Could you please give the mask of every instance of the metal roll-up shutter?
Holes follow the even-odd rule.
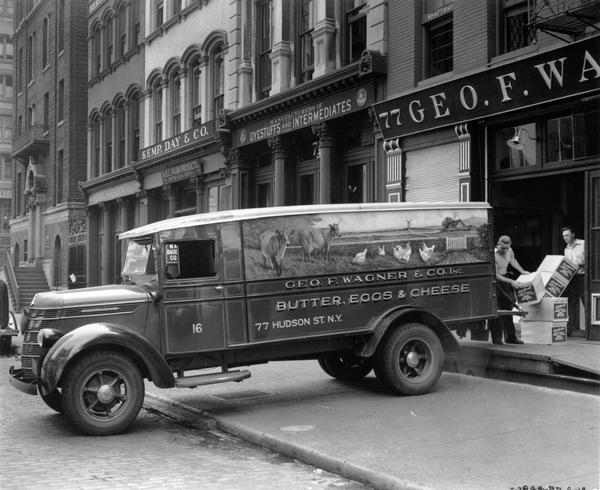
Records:
[[[406,151],[406,201],[410,202],[425,201],[431,202],[444,201],[459,201],[459,142],[410,151]]]

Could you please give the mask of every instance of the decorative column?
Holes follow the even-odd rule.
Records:
[[[171,184],[166,184],[168,185],[163,185],[162,189],[163,193],[167,197],[168,201],[168,218],[175,217],[175,213],[177,209],[177,187]]]
[[[333,151],[335,147],[335,140],[330,127],[326,122],[311,126],[314,134],[319,137],[320,180],[319,181],[319,204],[327,204],[331,203],[331,170],[333,155]]]
[[[459,142],[459,166],[458,170],[459,180],[459,187],[458,191],[459,195],[459,201],[466,202],[471,200],[471,136],[468,127],[468,123],[463,123],[455,125],[455,133]]]
[[[88,210],[88,244],[86,256],[87,286],[95,286],[100,284],[98,255],[99,257],[98,242],[98,232],[99,224],[98,215],[99,209],[96,207],[90,207]]]
[[[200,93],[199,93],[201,108],[201,118],[202,122],[208,122],[212,109],[211,99],[209,95],[211,93],[210,88],[212,85],[208,77],[208,70],[209,60],[208,56],[202,56],[199,61],[200,71]],[[216,120],[217,116],[213,119]]]
[[[334,19],[330,17],[326,17],[327,13],[320,11],[327,7],[323,4],[318,10],[318,21],[316,22],[314,30],[312,34],[314,50],[314,66],[313,79],[331,72],[335,70],[335,42],[336,28]]]
[[[277,136],[268,140],[269,147],[272,149],[274,156],[274,206],[285,206],[285,160],[288,155],[288,148],[282,136]]]
[[[180,81],[181,85],[180,90],[180,109],[181,131],[184,132],[191,128],[191,109],[191,99],[190,94],[191,90],[189,80],[189,71],[186,66],[180,70]]]
[[[34,263],[42,260],[44,256],[44,252],[43,248],[44,244],[43,225],[42,216],[42,206],[38,199],[35,200],[39,202],[37,202],[35,208],[35,229],[34,252],[35,250]],[[38,194],[36,197],[40,197]]]
[[[139,226],[144,225],[149,223],[148,216],[148,198],[147,194],[145,190],[140,190],[136,192],[135,196],[139,203]]]
[[[196,213],[200,214],[204,212],[204,195],[203,176],[197,176],[190,179],[189,183],[194,186],[196,195]]]
[[[231,172],[232,200],[232,209],[240,209],[248,207],[249,181],[248,175],[249,173],[249,168],[241,157],[239,148],[230,149],[228,154],[227,163]]]
[[[111,284],[114,281],[111,273],[112,269],[112,236],[113,224],[112,207],[109,202],[104,202],[99,204],[101,210],[103,215],[103,236],[101,254],[101,285]]]

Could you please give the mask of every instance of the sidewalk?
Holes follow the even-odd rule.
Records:
[[[219,429],[275,451],[379,489],[405,489],[428,488],[449,490],[502,489],[527,485],[581,488],[600,488],[599,469],[600,397],[444,372],[433,394],[416,397],[391,397],[372,374],[361,383],[345,384],[327,377],[314,361],[294,361],[252,367],[253,377],[240,384],[212,385],[193,390],[185,389],[160,390],[147,383],[148,397],[215,419]]]

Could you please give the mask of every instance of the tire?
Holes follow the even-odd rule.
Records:
[[[371,359],[363,358],[358,357],[350,353],[333,352],[324,354],[318,359],[319,364],[325,373],[337,379],[345,381],[357,381],[362,379],[369,374],[372,369],[372,364]]]
[[[50,408],[60,414],[64,414],[64,411],[62,399],[62,394],[56,389],[50,393],[46,395],[42,394],[41,390],[38,387],[38,391],[42,399],[46,404]]]
[[[121,433],[128,429],[140,411],[144,397],[144,384],[139,368],[128,358],[120,353],[108,351],[100,351],[81,358],[67,373],[62,386],[62,400],[66,417],[82,432],[89,435],[103,436]]]
[[[417,323],[409,323],[394,330],[384,339],[379,352],[375,371],[378,378],[395,393],[405,395],[419,395],[429,392],[437,382],[441,374],[444,362],[444,355],[441,342],[433,330],[424,325]]]

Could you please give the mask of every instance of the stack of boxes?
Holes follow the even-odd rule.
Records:
[[[522,340],[527,343],[533,343],[550,344],[565,341],[567,337],[568,303],[567,298],[560,297],[577,270],[577,265],[562,256],[548,255],[542,262],[535,273],[520,276],[517,281],[526,285],[517,290],[517,301],[527,314],[520,322]]]

